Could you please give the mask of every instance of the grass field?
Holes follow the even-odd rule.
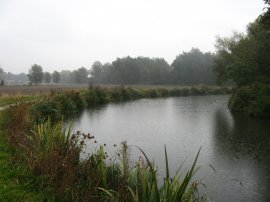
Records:
[[[68,84],[62,85],[40,85],[36,86],[22,85],[13,85],[1,86],[0,89],[0,97],[12,95],[34,95],[39,94],[48,93],[52,91],[60,92],[72,90],[81,90],[86,89],[90,86],[88,84],[78,85]],[[169,89],[179,88],[183,88],[192,87],[190,86],[169,85],[125,85],[126,87],[130,87],[134,88],[143,89],[161,88],[171,90]],[[108,85],[93,85],[96,86],[107,88],[109,88],[118,87],[122,85],[115,85],[112,84]],[[208,86],[212,88],[216,88],[218,86]],[[200,86],[205,86],[203,85],[197,85]]]
[[[0,87],[0,108],[12,104],[16,104],[24,102],[32,102],[37,100],[42,99],[43,95],[45,96],[51,93],[57,93],[71,91],[79,91],[88,89],[89,85],[86,84],[82,85],[71,85],[65,84],[67,85],[40,85],[36,86],[20,85],[9,85]],[[199,85],[195,86],[186,86],[164,85],[125,85],[126,88],[130,88],[141,91],[154,90],[170,91],[174,90],[185,89],[191,89],[194,87],[197,89],[206,89],[212,91],[212,92],[219,91],[222,87],[214,86]],[[93,87],[98,87],[108,89],[108,90],[116,88],[123,87],[123,85],[90,85]],[[228,89],[232,89],[229,86]]]
[[[10,85],[6,86],[1,86],[0,89],[0,98],[1,96],[14,95],[31,95],[47,93],[52,91],[59,91],[59,92],[63,91],[72,90],[76,90],[87,89],[88,87],[88,85],[40,85],[36,86],[20,85]]]

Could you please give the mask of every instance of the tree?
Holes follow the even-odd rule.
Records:
[[[247,34],[234,33],[233,37],[227,38],[222,38],[218,37],[216,44],[217,52],[215,59],[215,64],[214,68],[219,82],[223,83],[226,81],[231,80],[235,82],[238,87],[251,84],[258,82],[263,83],[270,83],[270,59],[269,55],[270,51],[270,25],[269,16],[270,10],[269,10],[257,18],[255,22],[250,24],[247,28]]]
[[[0,78],[1,80],[5,78],[3,78],[4,76],[4,71],[0,66]]]
[[[94,62],[89,72],[93,79],[93,82],[97,83],[102,82],[103,79],[102,78],[104,73],[103,70],[103,66],[101,62],[97,61],[95,62]]]
[[[1,67],[0,69],[0,86],[4,86],[4,82],[5,84],[4,79],[4,71]]]
[[[59,83],[60,79],[60,73],[58,71],[54,71],[52,75],[52,79],[54,83]]]
[[[213,84],[215,79],[214,80],[213,67],[213,61],[214,55],[211,53],[205,53],[201,52],[198,48],[193,48],[188,52],[184,52],[176,57],[172,64],[173,69],[170,76],[172,80],[173,83],[178,84],[186,85],[203,84]]]
[[[127,56],[129,57],[118,58],[111,63],[106,63],[103,65],[99,62],[95,62],[92,66],[90,72],[92,81],[98,83],[102,83],[125,84],[166,84],[168,76],[171,69],[170,65],[162,58],[156,58],[140,57],[134,58]]]
[[[43,76],[43,70],[41,66],[36,64],[34,64],[29,70],[29,74],[27,75],[29,80],[32,85],[33,82],[36,86],[37,85],[42,82]]]
[[[85,84],[89,82],[88,75],[89,74],[87,69],[83,67],[82,67],[78,69],[74,71],[73,70],[74,79],[77,84]]]
[[[51,83],[51,74],[49,72],[45,72],[43,76],[43,81],[48,84]]]
[[[236,87],[228,103],[229,108],[233,111],[244,111],[253,116],[260,117],[270,117],[270,59],[269,55],[270,51],[270,10],[268,9],[265,13],[261,14],[256,20],[247,27],[247,33],[245,34],[234,33],[233,37],[227,38],[218,38],[216,43],[217,53],[215,59],[215,71],[217,74],[218,81],[221,83],[231,79],[236,85]]]

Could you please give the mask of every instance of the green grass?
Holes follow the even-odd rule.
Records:
[[[18,103],[27,102],[31,102],[36,100],[40,98],[40,96],[34,95],[36,96],[32,95],[20,95],[12,96],[9,95],[5,96],[0,96],[0,107],[3,106],[5,106]]]
[[[0,201],[3,202],[7,201],[8,202],[30,202],[43,201],[44,197],[40,190],[35,190],[33,185],[33,181],[34,177],[27,172],[24,168],[14,164],[12,155],[11,151],[6,143],[2,134],[0,132]]]

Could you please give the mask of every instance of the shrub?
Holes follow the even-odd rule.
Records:
[[[31,113],[35,119],[37,123],[43,123],[50,117],[53,122],[54,122],[60,119],[61,117],[60,111],[57,105],[57,103],[52,100],[46,100],[48,101],[44,101],[34,104],[31,108]]]
[[[87,104],[85,100],[83,98],[80,92],[72,91],[68,92],[67,91],[65,96],[69,99],[73,101],[72,102],[75,104],[77,112],[78,112],[85,108]]]
[[[229,108],[233,111],[241,111],[246,112],[252,116],[264,118],[265,117],[270,117],[270,88],[268,85],[264,84],[252,84],[254,85],[243,86],[237,89],[235,89],[229,101]]]

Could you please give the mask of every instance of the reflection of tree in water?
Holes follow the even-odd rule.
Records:
[[[265,120],[252,118],[248,116],[241,114],[230,114],[227,110],[225,111],[222,109],[217,109],[214,115],[213,144],[215,148],[215,152],[217,156],[222,155],[221,156],[225,155],[231,159],[247,159],[257,165],[257,173],[258,187],[254,187],[257,191],[258,196],[262,196],[261,201],[269,201],[270,193],[266,190],[270,190],[270,124],[270,120]]]
[[[270,120],[255,119],[241,114],[229,114],[225,113],[222,109],[217,109],[214,115],[214,136],[213,138],[215,142],[214,143],[219,150],[224,153],[237,158],[251,158],[255,159],[259,161],[266,160],[270,163]]]

